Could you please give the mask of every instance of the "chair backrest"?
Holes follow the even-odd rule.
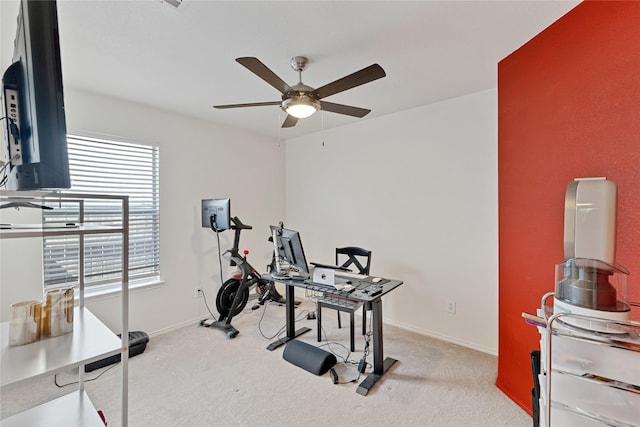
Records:
[[[353,264],[358,270],[358,274],[369,275],[370,271],[371,256],[372,252],[363,248],[355,247],[344,247],[342,248],[336,248],[336,265],[346,268],[348,268]]]

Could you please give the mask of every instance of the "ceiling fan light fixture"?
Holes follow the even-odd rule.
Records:
[[[311,98],[307,96],[301,96],[297,98],[292,98],[285,100],[282,104],[282,109],[288,114],[299,119],[306,118],[314,114],[318,110],[320,109],[320,104],[318,100]]]
[[[374,64],[320,87],[315,89],[306,85],[302,82],[302,72],[309,61],[306,57],[298,56],[291,59],[291,66],[299,75],[299,83],[291,87],[256,57],[245,57],[235,58],[237,62],[277,90],[282,94],[281,101],[276,101],[221,105],[214,105],[213,108],[221,109],[261,106],[272,106],[279,105],[287,115],[281,127],[288,128],[295,126],[299,119],[309,117],[319,110],[361,118],[367,115],[371,110],[347,105],[324,101],[325,98],[387,76],[381,65]]]

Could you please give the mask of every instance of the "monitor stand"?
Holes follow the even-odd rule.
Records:
[[[282,268],[282,267],[277,270],[278,271],[274,271],[271,273],[271,277],[276,280],[286,280],[290,279],[290,272],[289,268]]]

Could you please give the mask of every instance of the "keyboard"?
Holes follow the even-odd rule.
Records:
[[[336,273],[336,277],[340,277],[344,278],[362,280],[366,279],[370,276],[353,273],[341,271],[337,271]]]
[[[329,292],[333,293],[338,292],[344,292],[348,293],[353,292],[356,288],[356,286],[350,284],[348,285],[345,283],[336,283],[335,285],[323,284],[314,282],[310,279],[303,282],[306,284],[312,286],[312,287],[308,289],[324,292]],[[349,288],[345,288],[346,285]]]
[[[312,285],[316,288],[320,289],[335,290],[335,286],[326,284],[317,283],[310,279],[306,279],[308,280],[304,280],[303,284],[304,283],[308,285]]]

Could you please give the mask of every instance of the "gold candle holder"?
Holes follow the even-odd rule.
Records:
[[[45,301],[43,319],[43,336],[48,337],[53,337],[65,334],[73,331],[74,294],[74,287],[66,287],[62,288],[50,289],[45,292]]]
[[[41,336],[42,310],[43,300],[31,300],[11,304],[10,310],[9,346],[18,346],[30,343],[39,340]]]

